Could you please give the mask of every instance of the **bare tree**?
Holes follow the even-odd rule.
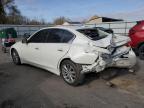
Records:
[[[55,25],[62,25],[64,22],[70,20],[68,18],[62,17],[58,17],[60,18],[56,18],[53,23]]]
[[[4,24],[5,22],[6,24],[5,18],[6,20],[6,15],[3,4],[2,0],[0,0],[0,23]]]
[[[36,19],[30,19],[22,15],[21,14],[21,13],[15,4],[15,0],[0,0],[0,24],[7,24],[5,23],[10,24],[31,24],[35,25],[44,24],[42,25],[47,24],[44,19],[39,20],[35,18]]]
[[[6,14],[14,14],[12,15],[20,14],[20,12],[15,4],[14,0],[2,0],[3,7],[5,12],[7,11],[8,13]]]
[[[21,15],[20,12],[14,2],[14,0],[0,0],[0,23],[3,24],[11,22],[11,23],[15,23],[17,19],[18,20],[19,19]]]

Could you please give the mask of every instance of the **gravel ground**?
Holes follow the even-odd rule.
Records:
[[[84,84],[78,87],[73,87],[66,84],[60,77],[53,74],[47,71],[34,67],[27,65],[16,66],[12,62],[10,57],[8,53],[5,54],[0,51],[0,108],[144,108],[144,84],[143,86],[144,78],[144,62],[138,59],[137,67],[136,71],[136,75],[129,74],[124,70],[118,69],[119,75],[110,81],[117,86],[111,87],[107,86],[105,81],[99,78],[97,74],[89,74],[86,76],[86,80]]]

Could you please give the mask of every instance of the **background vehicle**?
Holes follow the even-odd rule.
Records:
[[[8,47],[12,46],[15,42],[15,38],[17,38],[17,33],[15,29],[13,28],[8,28],[0,30],[0,35],[2,46],[2,51],[5,52],[6,52],[6,47]]]
[[[16,64],[26,63],[45,69],[50,71],[58,75],[61,75],[65,82],[66,82],[71,85],[75,86],[82,83],[83,82],[85,73],[94,72],[100,72],[104,70],[105,68],[110,67],[127,68],[131,68],[135,65],[136,61],[136,58],[134,53],[131,49],[130,47],[125,46],[126,44],[129,40],[129,38],[124,36],[118,36],[120,35],[114,36],[113,34],[109,34],[105,32],[98,29],[92,28],[78,28],[58,27],[54,27],[50,28],[45,28],[38,31],[32,35],[27,39],[23,39],[22,42],[19,42],[12,46],[10,50],[13,61]]]
[[[137,22],[137,24],[133,27],[132,27],[129,32],[129,37],[131,38],[131,42],[128,43],[131,45],[131,46],[139,56],[141,60],[142,58],[144,61],[144,21],[141,21]]]

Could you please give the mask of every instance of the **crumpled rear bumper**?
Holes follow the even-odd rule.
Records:
[[[137,62],[136,57],[136,56],[132,49],[129,49],[131,50],[127,53],[121,56],[122,57],[113,58],[112,62],[109,66],[108,64],[108,67],[113,67],[126,68],[131,68],[136,65],[136,60]]]
[[[94,64],[90,65],[82,65],[83,68],[82,72],[84,73],[89,72],[98,72],[102,71],[106,68],[111,67],[126,68],[133,68],[131,67],[135,66],[136,62],[136,56],[132,49],[131,49],[125,53],[123,53],[120,55],[116,57],[108,58],[107,60],[101,57],[99,57],[99,59]]]

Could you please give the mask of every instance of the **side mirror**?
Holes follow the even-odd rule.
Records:
[[[27,39],[28,38],[30,37],[30,34],[28,33],[26,33],[22,36]]]
[[[27,39],[25,37],[23,40],[22,38],[22,43],[28,43]]]

